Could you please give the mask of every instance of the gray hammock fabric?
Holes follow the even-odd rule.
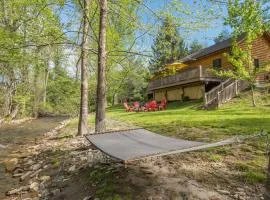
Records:
[[[99,149],[108,155],[119,160],[124,161],[135,160],[147,157],[161,156],[184,152],[192,151],[218,146],[229,144],[236,142],[234,138],[215,143],[207,143],[177,139],[164,136],[154,133],[144,129],[135,129],[133,130],[127,130],[108,133],[96,134],[90,135],[92,134],[86,135],[86,138],[94,145]]]

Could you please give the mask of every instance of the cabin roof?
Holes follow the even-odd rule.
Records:
[[[232,36],[231,38],[224,40],[213,45],[209,47],[204,48],[196,52],[182,58],[178,61],[183,63],[199,59],[200,58],[206,56],[224,49],[229,48],[232,46]],[[238,41],[239,42],[243,41],[245,37],[244,33],[243,35],[239,36]],[[270,38],[270,32],[265,32],[264,35],[265,36],[269,38]]]
[[[196,60],[199,58],[206,56],[221,50],[228,48],[232,46],[232,38],[231,38],[224,40],[213,45],[209,47],[204,48],[196,52],[184,57],[181,60],[180,58],[180,62],[186,62]],[[238,40],[238,42],[242,41],[244,38],[244,36],[240,36]]]

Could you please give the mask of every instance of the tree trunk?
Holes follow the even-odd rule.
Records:
[[[44,72],[45,73],[44,76],[44,84],[43,99],[43,103],[44,107],[46,105],[47,97],[47,90],[49,75],[49,64],[50,63],[46,62]]]
[[[3,116],[9,116],[11,113],[12,112],[13,98],[15,96],[16,92],[16,83],[12,82],[7,86],[6,92],[4,105],[4,109]]]
[[[32,116],[36,118],[37,117],[38,117],[39,108],[40,102],[40,97],[42,94],[42,93],[39,81],[41,79],[40,74],[41,74],[40,69],[41,68],[38,62],[37,62],[34,67],[34,71],[33,88],[33,97],[34,95],[33,103],[33,107]],[[39,49],[37,49],[36,52],[36,54],[40,54]]]
[[[270,200],[270,149],[268,152],[268,163],[267,178],[265,187],[265,191],[264,198],[266,200]]]
[[[106,98],[106,78],[105,74],[106,62],[106,29],[107,9],[107,0],[100,0],[100,17],[99,38],[98,59],[98,70],[97,89],[96,110],[96,116],[95,131],[97,132],[101,132],[105,131],[106,127],[105,126],[105,118]]]
[[[115,94],[113,94],[112,97],[112,106],[116,105],[115,104]]]
[[[89,10],[89,0],[84,0],[83,3],[84,10],[83,11],[83,32],[81,48],[81,98],[80,111],[78,129],[78,135],[82,135],[87,133],[88,115],[88,75],[87,58],[87,54],[86,50],[85,50],[89,43],[88,34],[88,30],[89,24],[87,19],[87,15]]]
[[[254,90],[254,86],[252,84],[251,88],[252,92],[252,101],[253,107],[256,107],[255,97]]]

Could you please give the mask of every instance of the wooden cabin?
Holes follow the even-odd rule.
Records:
[[[224,80],[212,74],[210,69],[224,69],[232,67],[224,55],[224,53],[229,53],[232,46],[232,40],[230,38],[214,45],[203,49],[197,52],[183,58],[177,63],[170,64],[165,68],[175,67],[175,73],[166,75],[165,76],[157,75],[149,82],[148,89],[148,94],[155,100],[160,102],[165,96],[168,101],[173,101],[187,99],[203,99],[204,94],[220,84]],[[259,67],[270,62],[270,33],[266,33],[255,40],[253,45],[252,54],[255,66]],[[258,84],[262,84],[270,81],[270,77],[269,73],[264,73],[258,76]],[[238,41],[241,48],[245,48],[244,37],[240,37]]]

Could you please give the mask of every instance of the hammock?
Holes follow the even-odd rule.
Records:
[[[111,157],[125,162],[130,161],[136,160],[147,157],[164,156],[178,153],[187,152],[213,147],[221,146],[231,144],[236,142],[240,142],[238,137],[234,137],[229,139],[214,143],[207,143],[185,140],[172,138],[153,133],[147,130],[143,129],[133,129],[131,130],[127,130],[111,132],[104,133],[98,134],[90,134],[86,135],[87,140],[95,146],[95,147]]]

